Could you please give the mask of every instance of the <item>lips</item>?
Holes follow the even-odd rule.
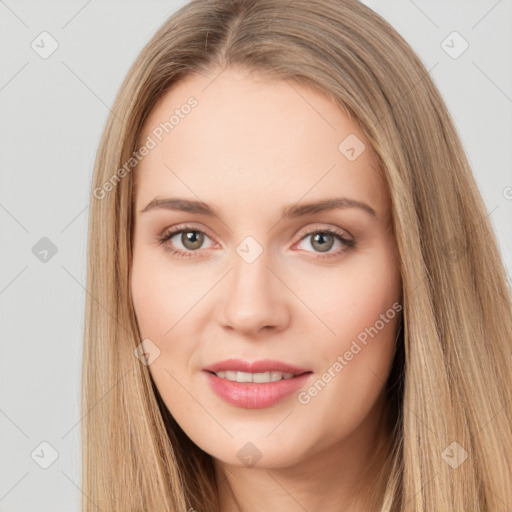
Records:
[[[311,370],[305,368],[301,368],[290,364],[275,360],[268,359],[251,362],[238,359],[227,359],[208,366],[203,368],[203,370],[215,373],[222,371],[237,371],[249,373],[263,373],[272,371],[286,373],[290,373],[296,376],[311,372]]]
[[[241,383],[221,378],[211,371],[205,371],[204,373],[207,382],[213,392],[227,403],[237,407],[248,409],[261,409],[275,405],[296,393],[311,380],[313,373],[307,372],[289,379],[285,379],[274,382],[260,383]]]

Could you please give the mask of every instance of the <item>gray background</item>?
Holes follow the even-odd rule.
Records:
[[[0,309],[1,313],[0,400],[0,512],[80,510],[80,433],[79,386],[85,288],[85,260],[89,189],[95,153],[109,108],[132,61],[165,18],[186,2],[160,1],[46,1],[0,0],[0,221],[2,240],[0,247]],[[512,0],[366,0],[367,4],[385,17],[416,50],[443,94],[464,144],[492,220],[509,274],[512,270]],[[57,50],[45,60],[30,45],[41,45],[39,34],[46,30],[58,44]],[[39,241],[45,236],[58,252],[43,253],[49,241]],[[455,59],[465,41],[451,32],[457,31],[470,47]],[[50,49],[49,38],[43,48]]]

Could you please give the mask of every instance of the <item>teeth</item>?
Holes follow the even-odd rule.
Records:
[[[251,373],[236,371],[220,371],[216,373],[217,377],[242,383],[249,382],[262,383],[275,382],[284,379],[290,379],[294,377],[294,374],[290,373],[285,373],[276,371],[259,373]]]

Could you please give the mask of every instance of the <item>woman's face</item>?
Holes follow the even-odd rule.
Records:
[[[346,461],[358,460],[371,449],[384,403],[384,387],[393,360],[401,289],[390,216],[390,201],[384,181],[362,130],[321,93],[291,82],[262,80],[247,72],[227,70],[216,77],[188,76],[163,95],[146,120],[142,137],[145,155],[136,171],[137,184],[131,291],[150,373],[167,407],[183,430],[200,448],[230,466],[286,467],[326,454],[343,454]],[[219,376],[204,369],[231,358],[243,363],[229,362]],[[261,367],[249,365],[263,360]]]

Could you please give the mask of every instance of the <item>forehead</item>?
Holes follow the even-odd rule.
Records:
[[[157,195],[180,194],[218,204],[228,199],[232,205],[238,201],[253,207],[269,206],[273,202],[288,204],[304,199],[311,200],[341,194],[370,202],[379,213],[387,209],[387,190],[368,140],[359,126],[322,92],[290,81],[266,79],[242,70],[227,69],[216,75],[190,75],[176,83],[160,97],[144,124],[141,140],[142,145],[151,138],[155,144],[136,168],[138,204],[149,202]]]

